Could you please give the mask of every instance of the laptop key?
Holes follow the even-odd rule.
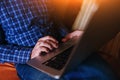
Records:
[[[55,69],[60,70],[63,68],[67,61],[69,57],[70,53],[72,49],[71,50],[72,47],[68,49],[62,53],[57,55],[49,60],[48,60],[45,62],[43,64],[50,67]]]

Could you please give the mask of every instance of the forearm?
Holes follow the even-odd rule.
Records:
[[[0,43],[0,62],[2,63],[6,62],[19,63],[23,64],[27,62],[30,58],[31,52],[32,52],[32,48],[28,48],[19,46],[7,45],[1,45]]]

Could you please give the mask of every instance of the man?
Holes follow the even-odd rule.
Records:
[[[3,41],[3,37],[0,41],[1,42],[0,46],[0,62],[2,63],[6,62],[15,63],[15,66],[19,76],[21,80],[54,80],[54,79],[39,71],[27,65],[26,62],[31,59],[39,55],[43,52],[45,52],[47,53],[53,49],[58,47],[59,45],[57,44],[61,41],[65,42],[66,41],[73,37],[79,37],[81,36],[83,32],[78,30],[72,32],[68,34],[67,33],[66,29],[60,25],[56,26],[54,25],[55,23],[51,20],[49,14],[48,15],[47,5],[46,7],[47,0],[1,0],[0,3],[0,24],[4,32],[5,38]],[[100,57],[96,54],[95,54],[90,57],[82,64],[74,69],[74,70],[67,73],[60,79],[67,80],[114,80],[116,79],[108,66],[101,57]],[[2,42],[5,42],[4,45]]]

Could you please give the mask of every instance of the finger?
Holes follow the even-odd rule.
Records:
[[[53,48],[53,47],[50,42],[45,41],[41,43],[40,46],[43,46],[49,49],[50,50],[54,49]]]
[[[73,37],[71,34],[71,33],[67,34],[62,40],[62,42],[66,42],[67,41]]]
[[[54,49],[53,48],[51,44],[45,41],[40,41],[37,43],[37,47],[45,47],[49,49],[50,50]]]
[[[50,40],[47,40],[47,44],[48,42],[52,47],[53,48],[58,48],[58,43],[54,42]]]
[[[43,51],[44,52],[48,53],[49,51],[50,50],[46,47],[42,46],[40,46],[40,55]]]
[[[69,39],[64,38],[63,37],[62,42],[65,42]]]
[[[69,40],[70,38],[71,37],[66,37],[62,39],[62,42],[65,42]]]
[[[47,37],[40,38],[39,41],[41,40],[45,41],[46,40],[50,40],[54,42],[58,43],[58,41],[52,37],[50,36],[45,36]]]
[[[42,46],[46,47],[50,50],[53,50],[54,48],[58,48],[58,43],[53,42],[53,41],[48,40],[43,42],[39,45]]]

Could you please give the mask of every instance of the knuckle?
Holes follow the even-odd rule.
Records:
[[[38,41],[39,41],[43,38],[39,38]]]
[[[45,51],[48,51],[47,47],[46,49],[45,47]]]
[[[44,51],[46,52],[50,51],[46,48],[44,48]]]
[[[43,45],[46,43],[44,42],[39,43],[42,45]]]
[[[43,47],[42,46],[39,47],[42,51]]]
[[[40,47],[42,45],[46,45],[45,41],[41,41],[43,42],[39,42]]]
[[[50,36],[46,36],[48,38],[52,38]]]

